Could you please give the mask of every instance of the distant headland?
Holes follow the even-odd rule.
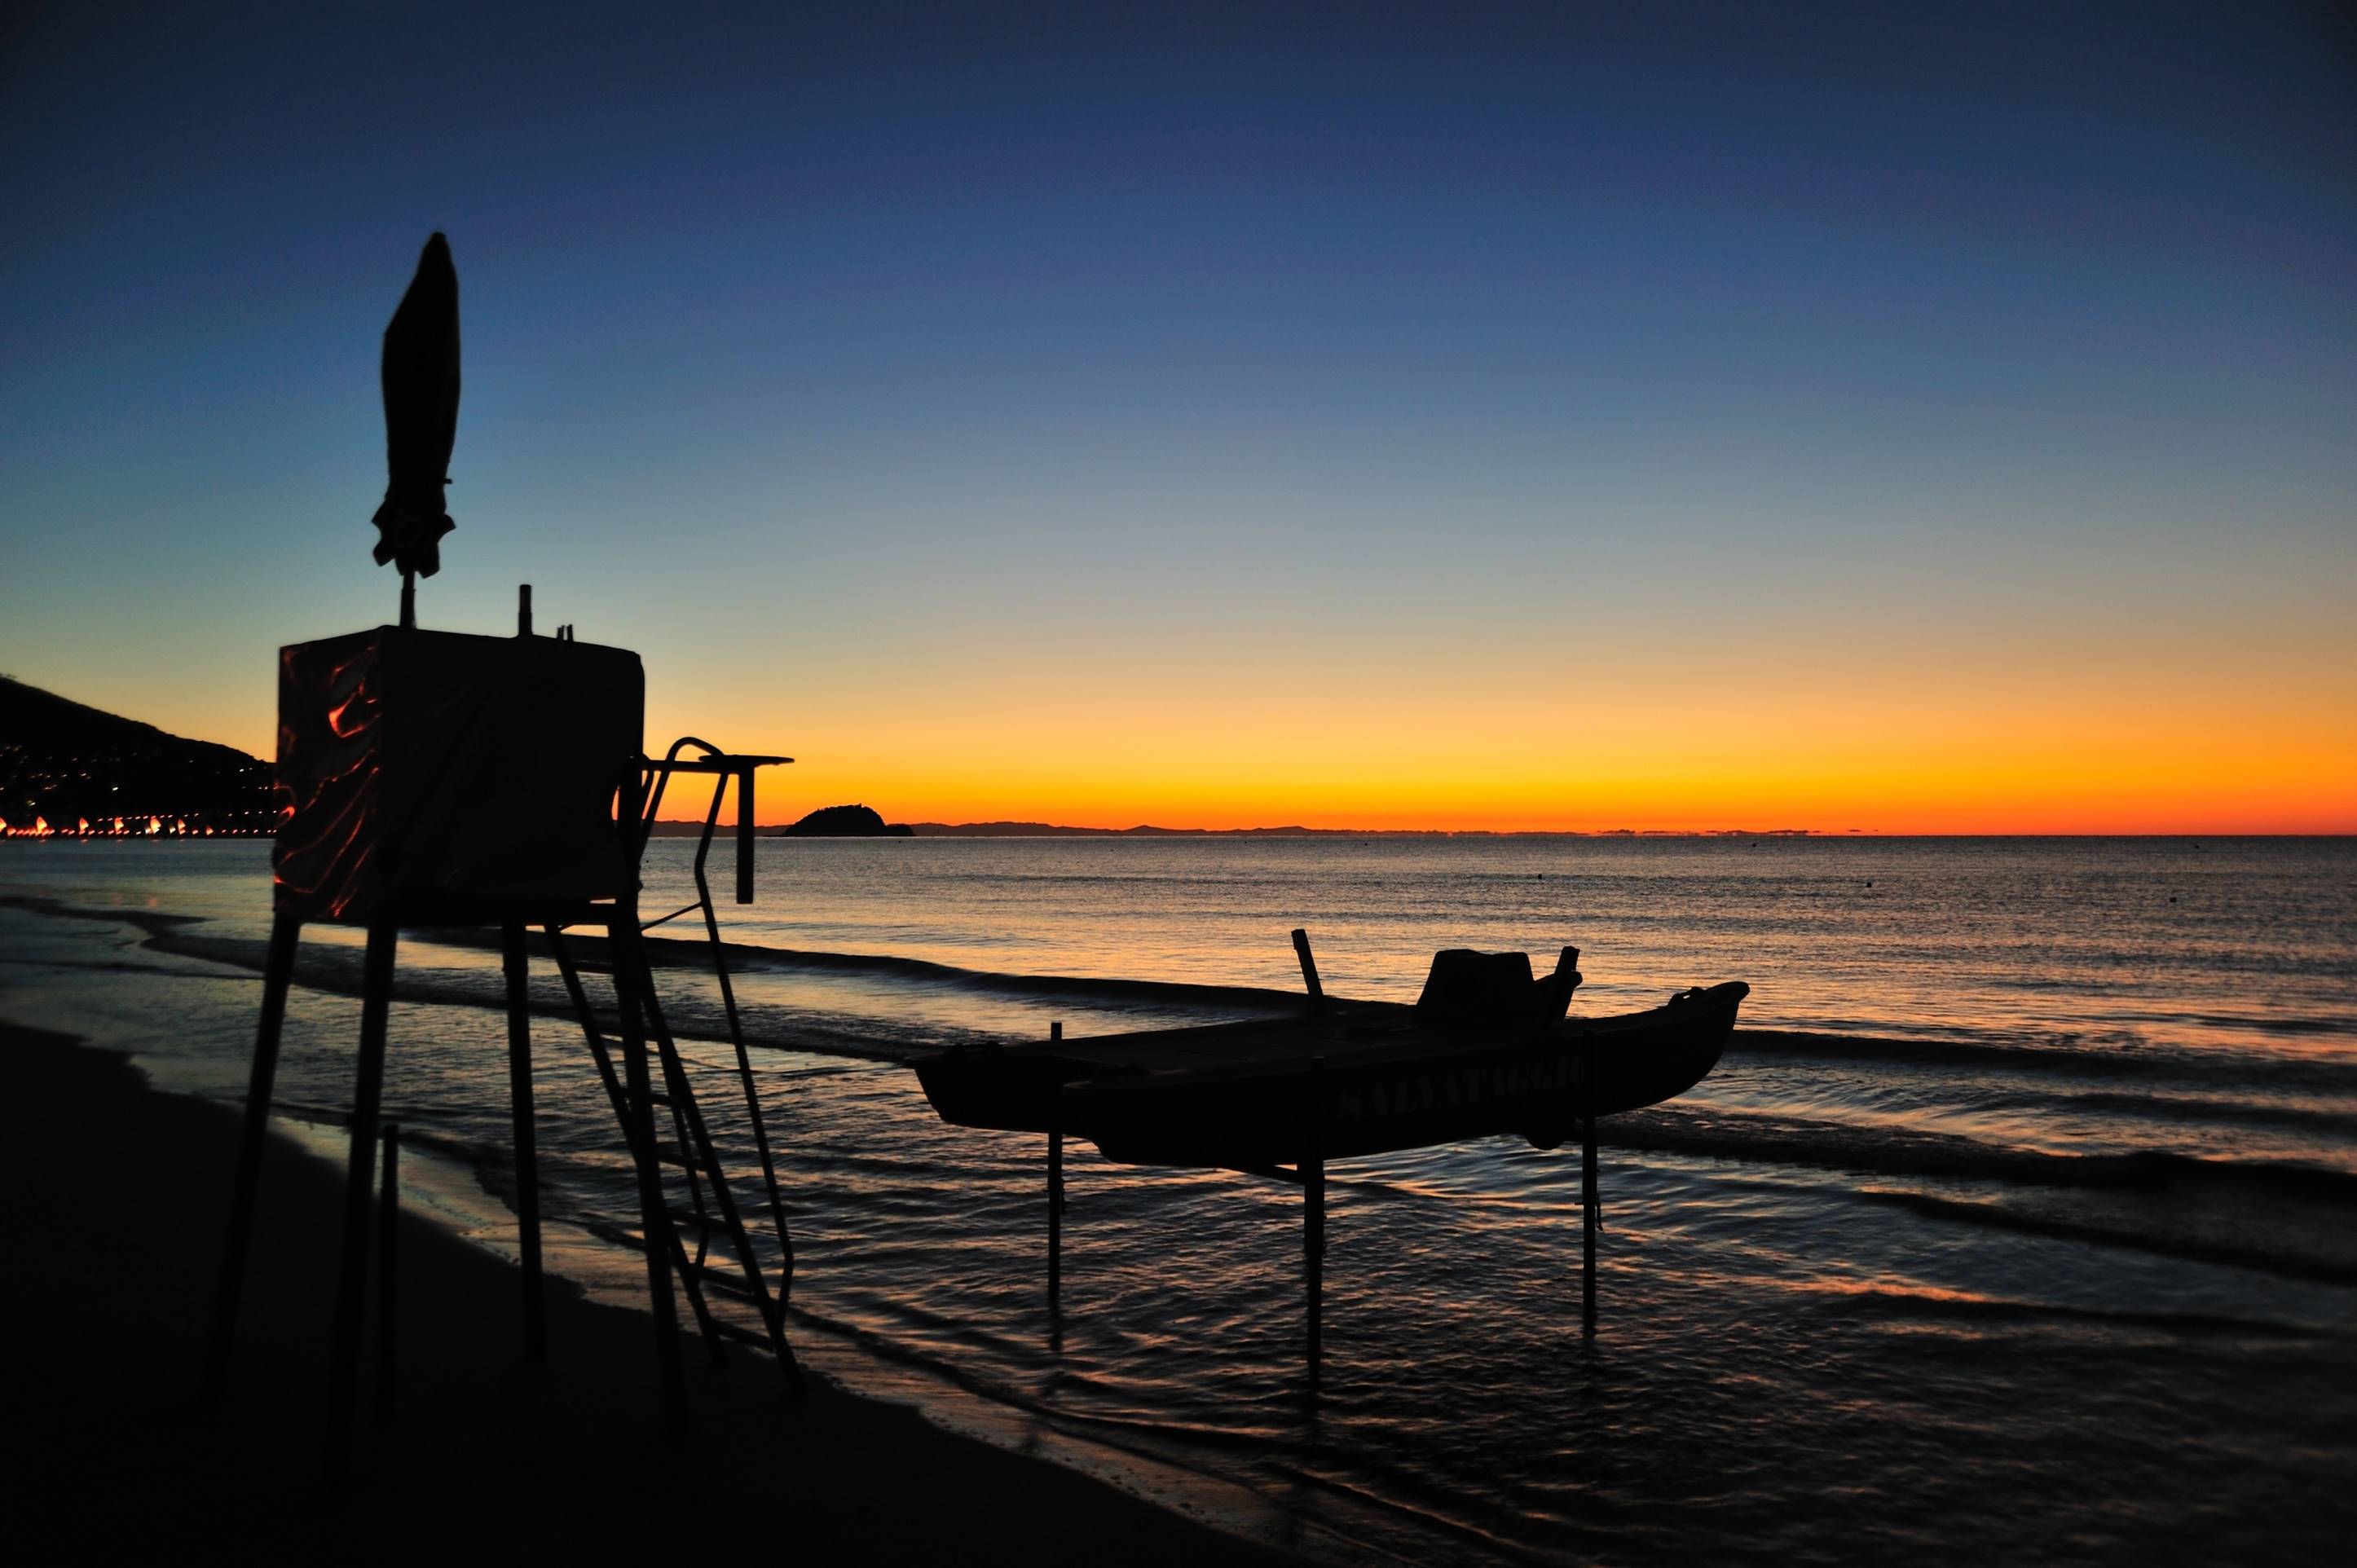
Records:
[[[273,765],[225,745],[186,739],[0,675],[0,837],[187,837],[267,835],[276,828]]]

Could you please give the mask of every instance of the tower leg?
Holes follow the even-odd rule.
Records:
[[[377,1266],[377,1420],[381,1424],[392,1421],[395,1410],[397,1250],[399,1192],[398,1160],[400,1128],[389,1122],[382,1130],[382,1174],[379,1193],[380,1230]]]
[[[371,1176],[380,1117],[383,1063],[397,933],[391,925],[370,927],[364,958],[361,1023],[354,1102],[350,1123],[346,1198],[341,1238],[341,1267],[333,1325],[329,1376],[331,1406],[327,1454],[329,1478],[340,1478],[349,1469],[365,1306],[365,1288],[372,1248]]]
[[[513,923],[502,927],[502,952],[506,983],[511,1097],[523,1300],[524,1354],[527,1360],[543,1361],[546,1355],[545,1311],[526,955],[523,928]]]
[[[301,920],[283,913],[274,918],[266,959],[261,1012],[241,1132],[228,1230],[215,1304],[212,1337],[203,1390],[205,1402],[217,1403],[225,1391],[252,1235],[253,1220],[284,1019],[301,925]]]
[[[675,1429],[686,1425],[687,1409],[683,1358],[670,1272],[662,1238],[671,1234],[656,1156],[656,1137],[642,999],[651,981],[640,945],[635,902],[618,906],[608,929],[622,1041],[628,1107],[638,1182],[651,1309],[655,1324],[659,1376],[666,1417]]]

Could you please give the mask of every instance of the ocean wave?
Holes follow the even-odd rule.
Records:
[[[2231,1217],[2178,1213],[2135,1215],[2040,1211],[2000,1201],[1959,1199],[1924,1192],[1867,1188],[1858,1197],[1938,1220],[2138,1250],[2194,1262],[2227,1264],[2330,1284],[2357,1284],[2357,1258],[2348,1251],[2345,1217],[2327,1216],[2322,1227],[2293,1227],[2307,1234],[2265,1234],[2235,1224]],[[2160,1326],[2258,1332],[2268,1326],[2252,1319],[2204,1319],[2196,1315],[2092,1311],[2084,1315]],[[2316,1332],[2319,1325],[2276,1326],[2274,1332]]]
[[[2214,1128],[2222,1124],[2271,1129],[2325,1141],[2347,1140],[2357,1126],[2357,1109],[2343,1100],[2328,1106],[2307,1103],[2276,1103],[2212,1098],[2192,1098],[2156,1091],[2080,1090],[2034,1101],[2040,1109],[2051,1107],[2077,1112],[2167,1122],[2190,1127]]]
[[[1744,1028],[1737,1030],[1729,1047],[1730,1053],[1802,1057],[1818,1059],[1955,1067],[2100,1078],[2162,1077],[2246,1086],[2258,1079],[2276,1092],[2357,1094],[2357,1064],[2276,1055],[2147,1046],[2095,1047],[2060,1037],[2051,1040],[1923,1038],[1797,1030]]]
[[[2146,1192],[2234,1187],[2267,1195],[2357,1209],[2357,1175],[2302,1163],[2213,1159],[2167,1150],[2073,1155],[1998,1145],[1957,1133],[1733,1111],[1684,1104],[1628,1112],[1600,1122],[1599,1137],[1616,1146],[1641,1152],[1687,1154],[1889,1175],[2002,1181],[2048,1187],[2126,1189]]]
[[[744,1039],[751,1049],[813,1053],[894,1061],[950,1045],[1000,1039],[996,1034],[934,1023],[907,1024],[821,1009],[747,1006]],[[158,951],[260,973],[266,965],[267,940],[207,930],[201,918],[149,910],[86,909],[43,898],[10,897],[0,902],[44,914],[130,925],[145,933],[143,945]],[[504,980],[497,972],[471,972],[410,968],[398,970],[394,995],[404,1004],[505,1009]],[[298,950],[293,983],[307,989],[352,997],[362,994],[362,950],[356,946],[311,943]],[[693,998],[672,995],[660,998],[673,1034],[682,1040],[716,1042],[726,1039],[725,1019],[717,1009]],[[568,941],[586,973],[604,972],[604,939],[570,938]],[[670,942],[658,968],[687,968],[681,949],[704,958],[693,967],[709,970],[705,943]],[[528,1006],[533,1016],[573,1019],[576,1016],[568,1000],[536,994]],[[608,1036],[617,1034],[617,1020],[592,994],[593,1012]],[[432,936],[438,945],[473,947],[474,941],[441,941],[447,932]],[[535,951],[547,955],[545,938],[534,933]]]
[[[2072,1155],[2004,1146],[1961,1134],[1674,1104],[1609,1118],[1598,1124],[1599,1143],[1622,1150],[1852,1172],[1867,1179],[1854,1190],[1863,1199],[1908,1208],[1924,1218],[2127,1248],[2169,1257],[2256,1269],[2292,1278],[2338,1284],[2357,1284],[2357,1174],[2295,1162],[2208,1158],[2166,1149]],[[1928,1191],[1921,1183],[1973,1185]]]
[[[1305,1000],[1299,991],[1112,977],[1014,973],[971,970],[929,961],[890,955],[795,950],[732,942],[722,944],[732,973],[813,973],[870,976],[905,983],[1037,1000],[1081,999],[1117,1008],[1123,1004],[1283,1011],[1298,1010]],[[643,939],[651,966],[657,968],[710,970],[712,944],[701,940],[651,937]],[[566,940],[585,965],[603,967],[608,961],[606,938],[569,933]],[[494,933],[436,932],[432,940],[447,946],[497,948]]]
[[[2221,1334],[2301,1339],[2322,1334],[2337,1337],[2357,1337],[2357,1331],[2340,1325],[2294,1323],[2233,1314],[2078,1305],[2061,1302],[1992,1295],[1957,1290],[1912,1287],[1881,1282],[1836,1287],[1829,1281],[1816,1288],[1846,1301],[1896,1316],[2026,1321],[2074,1321],[2150,1328],[2170,1334]],[[1869,1196],[1899,1201],[1926,1212],[1944,1213],[1959,1208],[1986,1210],[1987,1205],[1954,1205],[1912,1194],[1878,1193]]]

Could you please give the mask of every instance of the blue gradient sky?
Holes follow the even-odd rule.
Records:
[[[1675,799],[1657,825],[2058,825],[2219,827],[2357,824],[2357,48],[2329,7],[783,7],[764,22],[685,7],[332,5],[202,24],[172,8],[47,7],[9,24],[0,77],[0,167],[11,239],[0,259],[0,670],[173,729],[269,749],[273,647],[390,618],[397,584],[367,559],[382,478],[376,342],[428,231],[447,231],[462,280],[467,372],[443,574],[420,590],[425,624],[496,631],[529,579],[543,616],[646,655],[656,738],[685,729],[803,756],[799,806],[871,797],[890,814],[1613,824]],[[2154,779],[2229,776],[2245,780],[2179,800]]]

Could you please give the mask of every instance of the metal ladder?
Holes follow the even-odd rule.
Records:
[[[693,737],[682,737],[660,761],[646,762],[637,846],[642,856],[671,776],[681,773],[715,775],[715,789],[694,859],[697,900],[652,920],[630,919],[628,944],[608,941],[617,1018],[637,1010],[658,1075],[646,1079],[646,1120],[639,1117],[627,1037],[610,1040],[599,1024],[563,927],[546,927],[544,932],[641,1182],[642,1217],[653,1217],[662,1233],[639,1240],[667,1258],[714,1360],[723,1359],[726,1342],[770,1350],[797,1393],[805,1386],[783,1323],[795,1270],[792,1244],[758,1091],[737,1008],[707,875],[707,861],[721,804],[732,779],[738,782],[737,901],[751,901],[754,768],[791,759],[729,754]],[[694,1091],[692,1073],[665,1019],[640,938],[657,926],[701,910],[778,1247],[780,1272],[772,1287]],[[656,1129],[651,1147],[640,1147],[641,1127]],[[680,752],[692,745],[704,755],[683,759]],[[671,1137],[661,1135],[667,1116]]]

